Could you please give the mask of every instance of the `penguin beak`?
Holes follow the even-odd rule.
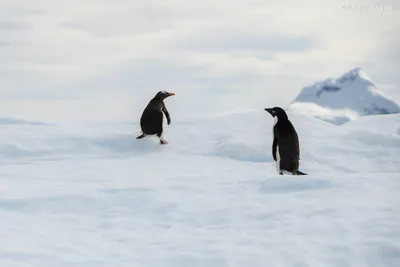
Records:
[[[176,94],[174,93],[169,93],[169,96],[174,96]]]
[[[274,116],[271,111],[273,110],[270,108],[265,108],[264,110],[271,114],[271,116],[273,116],[274,118]]]

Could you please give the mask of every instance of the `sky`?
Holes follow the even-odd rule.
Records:
[[[172,91],[177,95],[165,101],[173,119],[177,120],[229,112],[259,109],[270,106],[287,106],[304,86],[345,72],[356,67],[361,67],[382,91],[396,101],[400,103],[400,49],[400,6],[394,1],[318,1],[232,0],[228,1],[152,0],[145,1],[127,0],[44,0],[38,1],[22,0],[0,1],[0,117],[14,116],[40,120],[63,121],[128,121],[137,122],[148,101],[160,90]]]

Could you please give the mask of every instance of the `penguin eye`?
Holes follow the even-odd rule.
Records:
[[[272,109],[272,113],[275,113],[274,109],[273,111]]]

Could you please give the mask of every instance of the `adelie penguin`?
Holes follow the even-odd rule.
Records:
[[[265,112],[266,111],[272,115],[272,117],[276,118],[276,122],[273,128],[273,136],[272,153],[274,160],[276,163],[277,170],[280,175],[286,174],[293,175],[308,175],[298,170],[299,166],[299,155],[300,157],[299,140],[298,135],[294,127],[288,118],[287,114],[282,108],[278,107],[273,108],[265,108]]]
[[[159,91],[152,100],[151,99],[147,106],[144,110],[141,117],[140,122],[142,133],[140,136],[136,137],[136,139],[140,139],[146,136],[151,135],[157,135],[160,140],[160,144],[169,144],[166,140],[163,139],[163,122],[164,114],[167,120],[167,124],[170,125],[171,123],[171,118],[169,113],[163,101],[168,97],[176,95],[165,91]]]

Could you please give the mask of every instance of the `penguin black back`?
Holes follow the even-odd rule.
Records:
[[[140,139],[148,135],[156,135],[160,138],[160,142],[163,144],[168,143],[162,139],[163,127],[163,118],[165,114],[168,126],[171,122],[171,118],[169,113],[164,103],[164,99],[171,96],[175,95],[174,93],[170,93],[165,91],[159,91],[150,101],[144,110],[140,119],[140,123],[142,134],[136,138]]]
[[[278,107],[272,108],[266,108],[265,110],[271,114],[271,116],[276,117],[277,121],[273,128],[273,134],[274,136],[272,148],[272,152],[274,160],[277,161],[280,172],[281,175],[283,171],[288,172],[294,175],[301,175],[305,174],[298,170],[299,166],[300,151],[299,146],[299,140],[298,135],[293,125],[290,121],[286,113],[282,108]]]

